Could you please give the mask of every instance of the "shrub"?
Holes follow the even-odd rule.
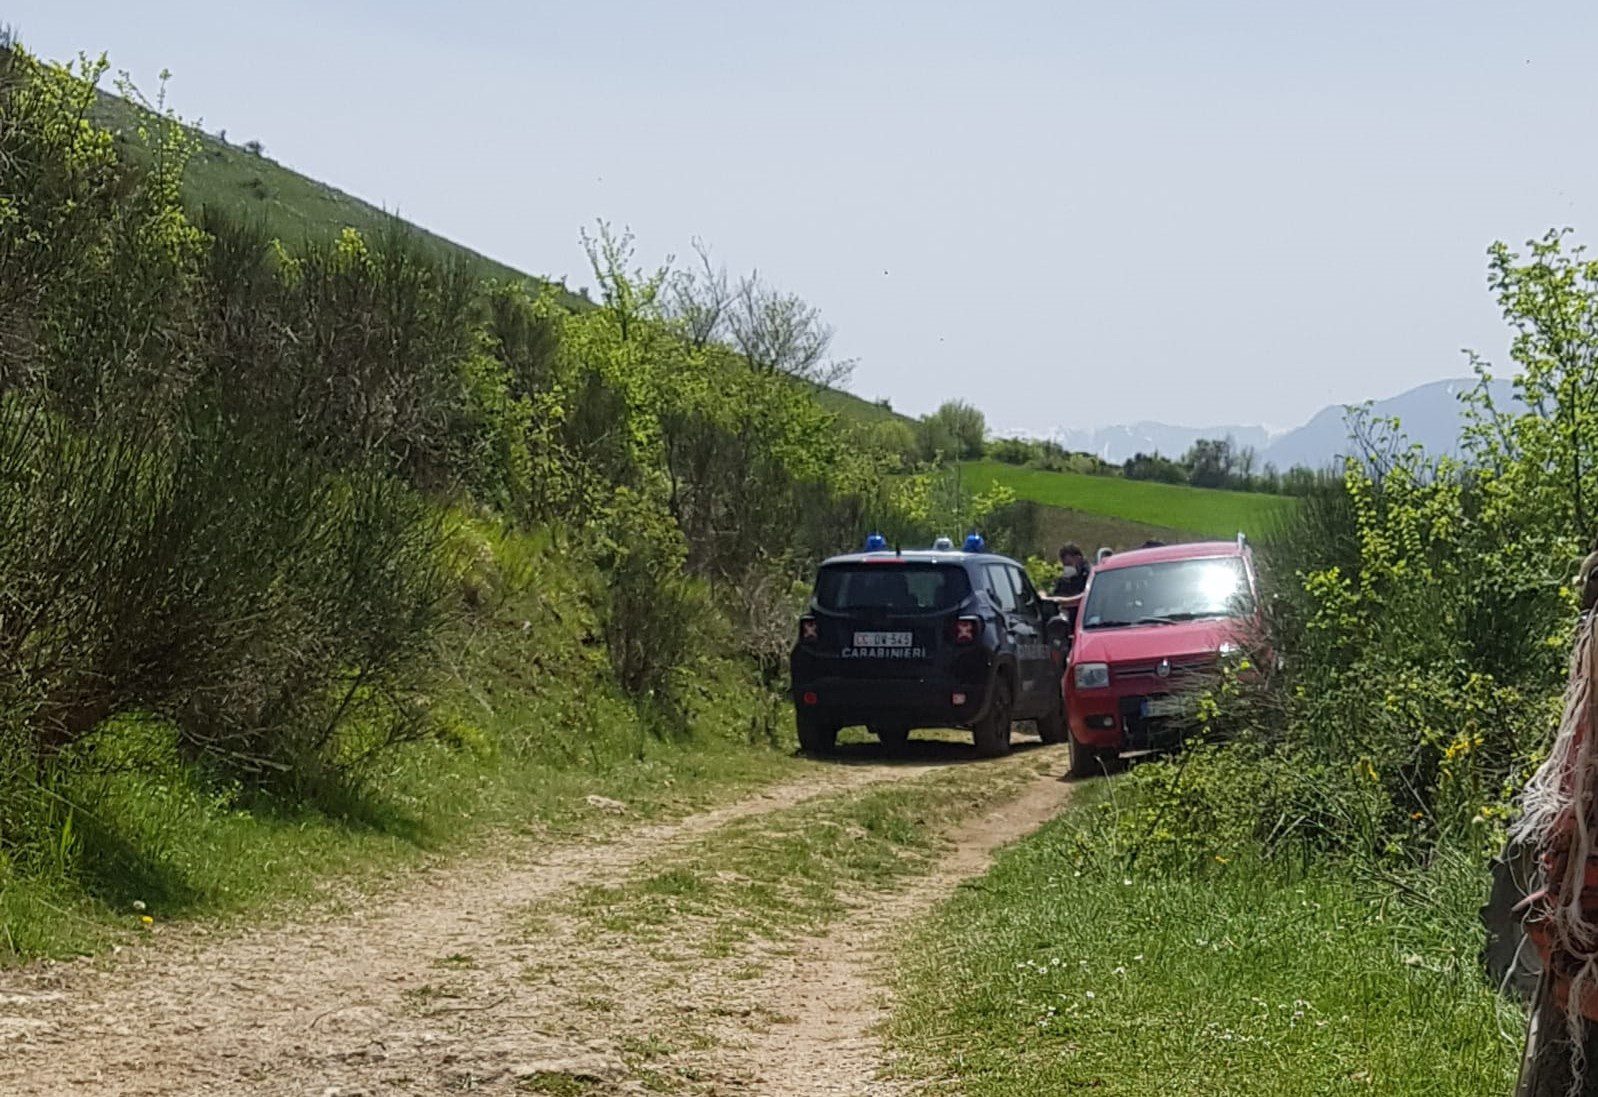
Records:
[[[232,770],[285,772],[334,758],[328,753],[352,708],[352,690],[389,690],[436,625],[439,601],[436,521],[417,497],[385,475],[359,474],[333,479],[278,436],[246,432],[213,418],[194,422],[175,439],[104,428],[84,432],[18,396],[0,406],[0,506],[9,534],[0,548],[0,588],[7,625],[0,637],[8,710],[20,714],[39,765],[124,711],[147,711],[174,719],[191,748]]]

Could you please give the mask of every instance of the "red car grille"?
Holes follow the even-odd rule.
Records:
[[[1119,680],[1152,679],[1160,680],[1159,668],[1161,660],[1150,662],[1113,665],[1111,669],[1112,677]],[[1169,672],[1164,678],[1170,680],[1212,668],[1216,663],[1215,657],[1207,656],[1187,657],[1169,660]]]

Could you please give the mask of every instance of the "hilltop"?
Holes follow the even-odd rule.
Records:
[[[592,306],[587,298],[545,278],[524,272],[352,195],[286,167],[265,154],[191,127],[199,146],[189,161],[183,185],[188,206],[219,208],[260,225],[268,233],[291,245],[330,240],[348,226],[369,235],[399,222],[427,249],[439,256],[463,262],[487,276],[504,281],[526,281],[540,286],[554,285],[568,308],[579,310]],[[94,121],[117,135],[118,143],[127,152],[138,144],[134,134],[145,115],[143,108],[118,95],[100,94]]]

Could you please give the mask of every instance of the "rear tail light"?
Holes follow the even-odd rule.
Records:
[[[967,694],[963,692],[953,692],[951,695],[951,702],[953,706],[964,706],[967,702]]]
[[[802,696],[801,701],[808,706],[813,706],[819,704],[819,698],[817,693],[813,691],[806,691]]]
[[[952,621],[950,635],[954,643],[958,645],[966,645],[976,643],[980,630],[980,619],[976,617],[960,617]]]
[[[800,640],[804,643],[816,643],[819,638],[819,627],[817,621],[813,618],[802,618],[800,622]]]

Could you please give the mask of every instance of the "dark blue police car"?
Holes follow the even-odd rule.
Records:
[[[808,612],[802,617],[791,659],[791,679],[801,748],[814,753],[833,749],[839,728],[863,724],[887,746],[901,745],[913,728],[944,727],[971,728],[978,753],[991,756],[1009,751],[1013,721],[1034,720],[1044,742],[1062,742],[1066,737],[1059,662],[1046,637],[1047,622],[1056,615],[1056,604],[1039,596],[1022,567],[1012,559],[987,552],[980,536],[968,537],[963,551],[955,551],[945,538],[932,550],[891,550],[874,534],[863,552],[832,557],[820,567]]]

